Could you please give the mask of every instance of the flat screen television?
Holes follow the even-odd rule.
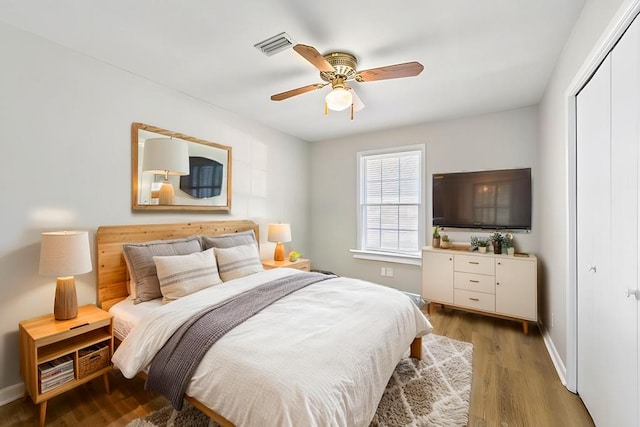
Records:
[[[482,229],[531,230],[532,200],[531,168],[520,169],[496,170],[486,171],[451,173],[439,173],[433,175],[433,225],[444,227]]]

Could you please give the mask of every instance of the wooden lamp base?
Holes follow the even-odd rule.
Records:
[[[78,307],[74,276],[66,276],[64,277],[58,277],[57,280],[54,307],[54,315],[56,320],[66,320],[74,318],[77,316]]]
[[[167,181],[164,181],[159,191],[159,205],[173,205],[175,200],[175,195],[173,185]]]
[[[277,261],[284,261],[285,257],[284,252],[284,246],[282,242],[277,242],[274,253],[274,260]]]

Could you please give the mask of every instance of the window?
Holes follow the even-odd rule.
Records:
[[[424,242],[423,226],[424,222],[423,194],[422,185],[423,180],[424,146],[419,146],[399,147],[391,149],[362,152],[358,153],[358,179],[359,183],[358,224],[358,249],[353,251],[356,257],[371,259],[384,259],[390,261],[404,262],[400,258],[418,258]],[[415,263],[413,259],[408,263]]]

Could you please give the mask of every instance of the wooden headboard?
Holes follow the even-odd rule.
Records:
[[[106,310],[128,296],[127,285],[129,278],[123,251],[123,245],[127,243],[136,243],[155,240],[162,240],[180,238],[196,235],[202,235],[211,236],[253,230],[259,243],[259,226],[251,220],[225,220],[223,221],[189,222],[185,223],[102,226],[97,229],[97,296],[98,306]]]

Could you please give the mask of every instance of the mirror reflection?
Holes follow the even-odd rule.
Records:
[[[133,210],[220,210],[229,211],[231,202],[231,147],[225,146],[141,123],[132,123],[132,144]]]

